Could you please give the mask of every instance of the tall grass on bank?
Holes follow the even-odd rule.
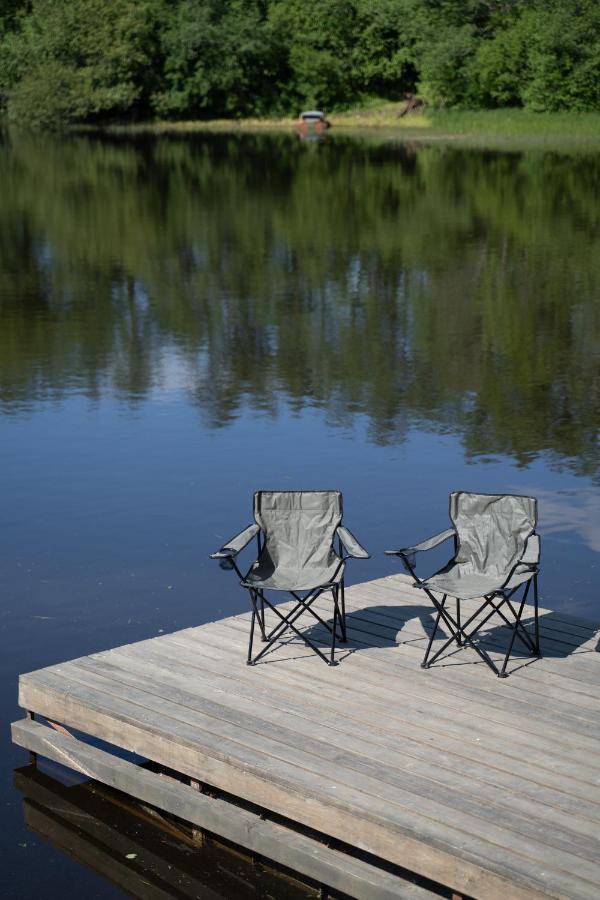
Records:
[[[463,110],[438,110],[428,109],[400,117],[404,103],[372,103],[364,106],[326,114],[333,126],[331,134],[344,133],[364,134],[385,140],[400,139],[430,141],[446,140],[485,146],[526,146],[579,147],[600,150],[600,112],[588,112],[536,113],[521,109],[506,109],[471,111]],[[132,125],[128,124],[107,126],[104,130],[121,134],[209,131],[291,131],[297,124],[297,119],[291,118],[259,118],[185,121],[157,121]]]

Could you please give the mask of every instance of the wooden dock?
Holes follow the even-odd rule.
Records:
[[[245,666],[249,613],[48,667],[19,677],[19,705],[37,716],[13,724],[13,741],[348,895],[359,898],[429,898],[452,893],[489,900],[551,897],[596,900],[600,894],[600,626],[549,610],[539,611],[543,660],[512,659],[507,680],[498,680],[469,648],[454,652],[428,671],[419,666],[434,614],[425,597],[403,576],[392,576],[346,589],[349,643],[338,650],[339,666],[328,668],[296,638],[277,648],[255,667]],[[36,720],[39,716],[130,751],[186,777],[179,780],[140,767]],[[491,619],[485,637],[486,649],[500,651],[506,639],[503,627]],[[227,793],[214,797],[197,789],[198,782]],[[315,640],[321,634],[306,615],[303,620]],[[325,596],[317,606],[322,615],[332,611]]]

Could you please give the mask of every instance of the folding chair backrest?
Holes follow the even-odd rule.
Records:
[[[261,491],[254,494],[254,515],[256,523],[260,526],[265,536],[265,551],[278,569],[287,568],[296,572],[305,568],[328,570],[335,556],[332,545],[335,532],[342,520],[342,495],[338,491],[274,492]]]
[[[512,495],[492,495],[461,492],[453,492],[450,496],[450,517],[458,534],[458,549],[455,562],[464,564],[475,572],[508,576],[523,554],[528,537],[534,532],[537,519],[537,502],[534,498]]]

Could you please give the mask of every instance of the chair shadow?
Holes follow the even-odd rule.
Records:
[[[566,659],[576,656],[583,657],[600,652],[600,626],[593,623],[566,621],[559,611],[550,611],[539,616],[541,659]],[[537,657],[533,657],[522,641],[515,640],[509,663],[508,671],[513,672],[524,666],[537,662]],[[499,624],[487,631],[481,639],[483,647],[487,643],[491,646],[508,649],[511,632],[505,624]],[[528,633],[533,637],[534,629],[534,614],[528,610],[527,614],[523,616],[522,621]]]
[[[403,620],[398,619],[398,605],[366,607],[362,610],[346,611],[347,641],[343,643],[336,641],[336,658],[338,662],[355,652],[372,648],[396,647],[404,643],[426,644],[427,633],[420,636],[408,633],[404,640],[401,635],[402,630],[411,619],[420,618],[424,628],[429,622],[429,630],[433,629],[435,610],[429,605],[414,605],[402,607]],[[315,623],[300,628],[301,632],[324,653],[328,654],[331,646],[331,633],[319,623]],[[298,647],[300,656],[310,656],[314,653],[298,636],[287,633],[278,643],[289,647]],[[276,662],[276,646],[264,658],[264,662]],[[333,616],[328,617],[324,614],[324,619],[331,628],[333,624]],[[372,619],[366,619],[367,615],[381,619],[381,622],[373,623]],[[306,622],[310,615],[306,615]]]
[[[430,604],[414,604],[401,606],[397,605],[372,605],[358,610],[346,611],[347,641],[338,645],[337,657],[339,662],[346,656],[362,650],[377,648],[396,647],[408,644],[425,647],[429,636],[434,627],[435,611]],[[314,624],[303,630],[304,634],[317,645],[323,648],[331,646],[331,634],[319,624]],[[414,623],[415,618],[419,621],[421,634],[415,632],[419,626]],[[333,624],[332,616],[328,621],[329,626]]]
[[[398,647],[413,645],[424,653],[435,623],[436,610],[428,603],[405,605],[370,605],[358,610],[346,611],[347,643],[338,645],[336,656],[339,662],[353,653],[375,648]],[[600,652],[600,626],[584,622],[569,622],[558,612],[552,611],[539,616],[541,657],[558,659]],[[484,631],[473,636],[474,643],[501,659],[509,647],[512,631],[495,614]],[[453,641],[433,665],[485,665],[471,648],[458,647]],[[515,638],[507,670],[511,672],[538,661],[521,638]],[[323,626],[316,623],[302,630],[304,634],[322,649],[330,647],[331,635]],[[433,654],[450,636],[448,629],[440,622],[432,649]],[[525,629],[533,638],[534,628],[534,612],[528,608],[522,619]],[[333,620],[331,616],[327,622],[331,627]]]

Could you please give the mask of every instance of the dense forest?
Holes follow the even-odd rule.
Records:
[[[317,105],[329,110],[368,102],[372,97],[401,100],[406,92],[417,92],[432,107],[491,108],[501,106],[520,106],[539,111],[600,109],[600,2],[594,0],[305,0],[0,0],[0,105],[12,120],[40,127],[71,123],[162,118],[207,118],[297,114],[299,107]]]

